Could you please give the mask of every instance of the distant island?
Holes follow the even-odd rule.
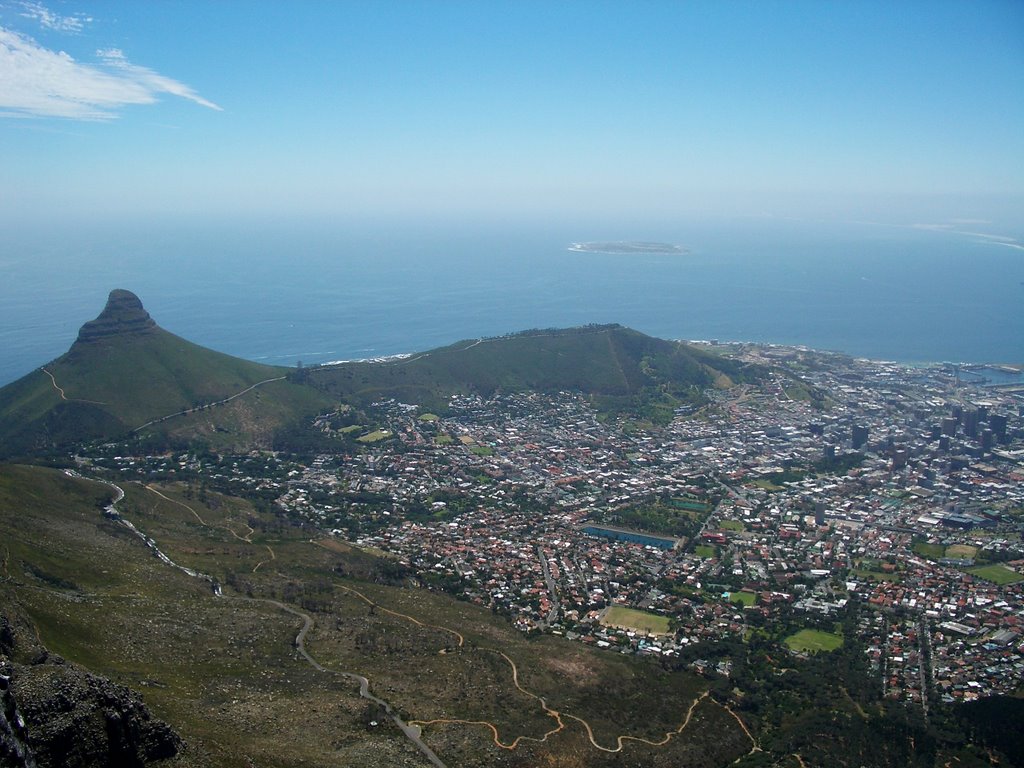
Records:
[[[568,247],[568,251],[592,253],[621,254],[661,254],[682,255],[688,253],[687,249],[675,244],[659,242],[635,241],[610,241],[608,242],[574,242]]]

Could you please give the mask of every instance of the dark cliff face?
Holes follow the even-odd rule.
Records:
[[[157,328],[156,323],[144,308],[139,298],[132,292],[121,289],[116,289],[110,292],[105,308],[97,318],[84,324],[80,330],[76,344],[84,344],[93,343],[113,336],[136,335],[144,335]]]
[[[28,744],[28,735],[26,725],[10,687],[11,674],[13,670],[10,664],[0,660],[0,765],[15,768],[36,768],[35,758]]]
[[[143,766],[155,761],[173,757],[181,748],[181,741],[167,724],[153,718],[137,694],[122,686],[64,663],[54,663],[48,659],[46,663],[24,666],[12,679],[12,687],[26,724],[29,743],[39,766]]]
[[[126,767],[142,766],[175,756],[183,746],[181,739],[167,724],[152,717],[138,694],[105,678],[91,674],[51,654],[29,638],[5,615],[0,615],[0,765],[21,768],[79,768],[109,766]]]

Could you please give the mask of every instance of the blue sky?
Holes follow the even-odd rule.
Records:
[[[1024,232],[1024,2],[550,2],[79,2],[0,0],[0,220],[11,226],[56,220],[215,217],[493,219],[772,215],[993,227]]]

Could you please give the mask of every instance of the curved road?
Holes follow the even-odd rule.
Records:
[[[152,549],[162,561],[192,576],[209,581],[217,597],[271,605],[302,620],[303,624],[294,640],[294,647],[304,660],[318,672],[337,675],[358,682],[360,697],[378,704],[402,732],[436,768],[447,768],[446,764],[423,742],[421,726],[440,724],[483,725],[492,731],[494,744],[503,749],[513,750],[523,741],[542,743],[550,736],[566,728],[563,717],[577,721],[583,726],[593,747],[608,754],[622,751],[626,740],[661,747],[681,734],[689,724],[696,707],[710,694],[707,690],[692,702],[683,721],[676,730],[668,732],[658,741],[627,735],[616,736],[616,747],[606,747],[597,742],[590,724],[581,717],[552,709],[543,697],[522,687],[519,681],[519,670],[513,659],[500,650],[480,648],[501,656],[511,668],[513,685],[522,693],[538,701],[544,712],[556,721],[557,726],[540,737],[517,736],[509,745],[500,741],[497,726],[490,722],[449,719],[407,722],[384,700],[371,693],[369,679],[359,674],[328,669],[319,663],[305,648],[305,638],[315,623],[309,615],[291,606],[273,599],[223,595],[219,584],[211,577],[176,564],[158,548],[155,542],[117,514],[115,507],[124,497],[124,491],[114,483],[96,478],[87,478],[72,470],[65,470],[66,475],[105,484],[115,489],[116,497],[104,511],[128,527]],[[379,609],[394,616],[406,619],[420,626],[440,629],[457,637],[459,647],[464,644],[464,637],[456,630],[438,625],[429,625],[412,616],[394,611],[379,605],[362,593],[349,587],[342,588]],[[737,714],[729,706],[719,705],[731,715],[752,743],[750,754],[761,750],[757,741]],[[172,500],[151,488],[165,499]]]
[[[138,432],[145,428],[154,424],[163,422],[176,417],[186,415],[212,407],[222,405],[244,395],[252,390],[269,383],[285,380],[286,376],[281,376],[263,380],[252,385],[235,394],[221,400],[204,405],[194,407],[151,420],[132,430],[133,434]]]
[[[303,625],[295,639],[295,646],[299,654],[317,671],[330,674],[336,674],[359,683],[359,696],[380,705],[395,724],[437,768],[447,768],[437,755],[421,740],[421,731],[419,727],[405,722],[389,703],[371,693],[369,689],[369,680],[364,676],[355,673],[339,672],[325,668],[306,650],[304,643],[307,634],[315,624],[309,615],[280,602],[269,599],[238,597],[243,600],[267,603],[302,619]]]
[[[65,470],[66,475],[107,485],[115,490],[115,497],[104,511],[130,529],[152,549],[162,561],[188,574],[211,582],[216,596],[226,599],[235,599],[272,605],[303,620],[303,624],[294,641],[295,648],[305,661],[318,671],[327,674],[336,674],[359,683],[359,696],[379,705],[404,734],[436,768],[448,768],[422,740],[420,727],[405,722],[389,703],[371,693],[369,681],[366,677],[354,673],[333,671],[323,666],[305,649],[305,638],[314,625],[313,619],[307,614],[279,601],[269,599],[227,596],[223,594],[218,583],[211,577],[175,563],[157,547],[156,543],[117,513],[116,506],[125,496],[123,489],[111,482],[102,479],[86,477],[72,470]]]

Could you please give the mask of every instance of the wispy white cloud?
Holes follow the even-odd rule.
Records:
[[[42,46],[32,38],[0,26],[0,115],[11,117],[53,117],[90,120],[113,119],[120,108],[130,105],[155,103],[159,94],[165,93],[187,99],[208,108],[220,110],[219,106],[203,98],[187,85],[128,61],[121,51],[113,49],[96,52],[101,63],[94,65],[79,62],[63,51],[54,51]]]
[[[66,16],[56,13],[45,7],[42,3],[25,0],[19,4],[21,9],[20,16],[36,21],[43,27],[50,30],[69,33],[76,33],[81,32],[85,25],[93,21],[92,17],[81,14]]]
[[[127,78],[148,88],[155,93],[167,93],[190,100],[202,106],[216,110],[221,111],[219,106],[201,97],[191,88],[177,81],[159,74],[148,68],[130,63],[120,49],[107,49],[97,51],[97,55],[111,68],[121,73]]]

